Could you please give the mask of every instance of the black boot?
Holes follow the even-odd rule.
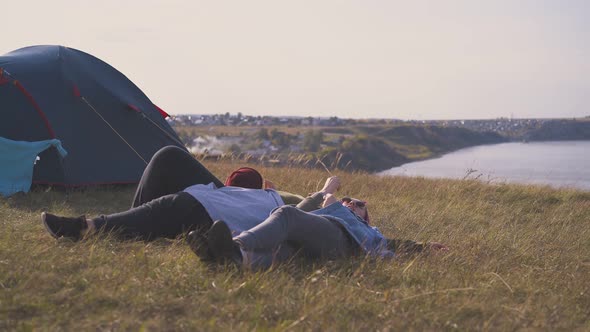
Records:
[[[198,256],[200,260],[209,263],[215,260],[210,252],[207,238],[203,235],[202,231],[196,230],[198,231],[193,231],[189,232],[186,238],[186,242],[194,253]]]
[[[85,216],[75,217],[61,217],[44,212],[43,212],[41,217],[44,225],[48,232],[56,239],[62,237],[68,238],[72,240],[76,241],[80,240],[82,236],[82,232],[88,228]]]
[[[242,265],[242,256],[239,245],[233,241],[231,231],[225,222],[219,220],[214,222],[210,229],[206,234],[207,242],[209,246],[209,251],[218,263],[231,263],[241,267]]]

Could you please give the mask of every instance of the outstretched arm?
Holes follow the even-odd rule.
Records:
[[[337,202],[337,198],[333,195],[331,194],[327,194],[324,196],[324,200],[322,204],[322,207],[325,207],[330,205],[336,202]]]
[[[332,176],[327,179],[324,185],[324,186],[320,192],[323,194],[324,200],[321,207],[325,207],[336,202],[337,198],[333,195],[339,188],[341,184],[341,182],[338,176]]]
[[[321,192],[325,195],[329,194],[333,195],[339,188],[341,184],[341,182],[338,176],[330,176],[326,181],[323,187],[320,191]]]
[[[333,200],[332,203],[336,201],[336,198],[331,194],[335,193],[340,186],[340,179],[336,176],[332,176],[326,180],[325,184],[321,190],[315,193],[311,194],[300,203],[296,206],[300,209],[307,212],[316,210],[328,205],[326,202],[327,199]]]

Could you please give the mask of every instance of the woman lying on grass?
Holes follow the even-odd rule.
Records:
[[[270,211],[289,202],[302,201],[302,197],[270,189],[249,189],[241,187],[256,188],[263,188],[263,177],[256,171],[249,168],[242,168],[230,175],[226,181],[227,187],[186,151],[174,146],[162,148],[155,154],[145,169],[137,188],[131,209],[118,213],[87,219],[83,216],[75,218],[60,217],[47,213],[42,213],[42,220],[49,233],[56,238],[63,237],[78,240],[87,234],[100,230],[108,232],[113,231],[127,238],[152,239],[161,237],[174,238],[191,230],[204,231],[210,228],[214,220],[223,219],[238,233],[255,226],[268,217]]]
[[[228,262],[251,268],[267,268],[272,263],[278,263],[288,260],[300,252],[305,258],[320,259],[339,259],[362,255],[389,258],[393,257],[395,251],[420,251],[425,248],[437,251],[448,251],[445,245],[434,242],[424,245],[411,241],[401,241],[386,239],[377,228],[370,225],[366,202],[356,199],[346,197],[338,201],[333,194],[341,183],[337,177],[330,177],[323,188],[330,188],[329,193],[319,192],[307,198],[303,203],[307,206],[322,205],[322,209],[306,212],[294,206],[283,206],[274,210],[268,218],[258,225],[232,238],[232,232],[226,223],[220,220],[216,221],[204,236],[195,232],[188,233],[188,243],[198,256],[205,246],[216,261],[221,263]]]

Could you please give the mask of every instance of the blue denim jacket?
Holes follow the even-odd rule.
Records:
[[[374,256],[389,257],[393,257],[394,255],[393,251],[388,250],[386,246],[386,239],[376,227],[372,227],[363,219],[352,212],[351,210],[344,206],[339,201],[321,209],[309,212],[337,222],[343,226],[344,228],[366,253]]]

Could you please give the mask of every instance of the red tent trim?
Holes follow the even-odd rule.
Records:
[[[1,67],[0,70],[0,85],[1,85],[5,84],[9,82],[9,79],[4,77],[4,71]]]
[[[163,118],[167,118],[171,116],[159,107],[157,105],[153,104],[159,112],[163,117]]]
[[[71,184],[62,183],[62,182],[40,181],[33,180],[32,183],[38,185],[53,185],[67,187],[71,188],[87,186],[113,185],[125,185],[136,184],[140,181],[137,180],[133,181],[128,181],[106,182],[91,182]]]
[[[56,136],[47,118],[44,113],[36,102],[33,97],[24,87],[19,81],[15,80],[14,83],[17,88],[21,91],[33,106],[37,112],[41,117],[43,120],[50,135],[50,138],[56,138]]]
[[[73,91],[72,91],[74,96],[76,97],[80,97],[81,95],[80,91],[76,85],[74,83],[73,85]]]
[[[128,104],[127,106],[132,110],[133,110],[138,113],[141,113],[141,110],[136,106],[132,104]]]

